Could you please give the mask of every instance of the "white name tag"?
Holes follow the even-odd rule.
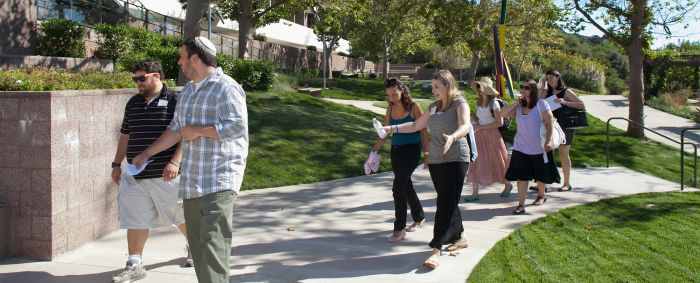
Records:
[[[160,99],[159,100],[157,106],[160,107],[167,106],[168,104],[168,100]]]

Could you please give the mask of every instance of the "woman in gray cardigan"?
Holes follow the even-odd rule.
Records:
[[[430,139],[428,159],[428,168],[437,193],[437,204],[433,234],[433,238],[429,244],[432,249],[432,255],[424,262],[424,266],[433,269],[439,265],[439,258],[443,245],[448,245],[447,250],[453,251],[467,247],[467,243],[461,234],[464,230],[458,205],[460,201],[462,189],[470,158],[470,149],[466,137],[471,129],[469,105],[458,90],[457,83],[452,74],[447,70],[441,70],[434,74],[432,82],[432,93],[436,100],[429,108],[429,112],[424,114],[415,121],[398,125],[386,126],[385,131],[393,133],[408,133],[417,132],[427,128],[430,135]]]

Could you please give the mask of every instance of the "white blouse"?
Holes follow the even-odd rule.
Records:
[[[496,121],[495,117],[494,116],[491,112],[492,112],[488,106],[485,107],[481,106],[477,106],[477,110],[476,114],[478,119],[479,125],[487,125],[492,123]],[[495,100],[491,103],[494,114],[496,113],[494,112],[500,111],[500,106],[497,101],[496,102]]]

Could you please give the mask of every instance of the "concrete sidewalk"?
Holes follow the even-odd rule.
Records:
[[[621,117],[628,118],[629,114],[629,103],[626,97],[619,95],[585,95],[580,97],[585,104],[587,112],[597,118],[605,122],[610,118],[615,117]],[[645,127],[653,129],[680,142],[680,136],[682,128],[695,127],[699,127],[700,125],[694,121],[677,116],[646,106],[644,107]],[[653,133],[646,131],[645,134],[647,138],[670,146],[678,149],[680,145]],[[700,130],[693,132],[689,132],[685,135],[686,141],[691,143],[700,144]],[[628,122],[621,120],[614,120],[610,124],[619,129],[626,130]],[[686,151],[692,153],[692,148],[686,145]]]
[[[357,108],[369,111],[379,115],[385,115],[387,111],[386,108],[382,108],[380,107],[374,106],[374,103],[381,101],[375,101],[353,100],[339,99],[327,98],[323,98],[323,100],[340,104],[344,105],[353,106]]]
[[[644,192],[656,192],[677,190],[677,184],[622,168],[604,169],[575,169],[572,177],[575,184],[586,184],[572,192],[550,192],[548,202],[540,207],[528,207],[528,214],[520,216],[510,215],[516,198],[502,199],[498,196],[500,186],[483,189],[480,203],[461,204],[466,236],[471,245],[456,256],[443,255],[438,270],[430,271],[421,268],[421,264],[429,254],[428,242],[431,238],[436,195],[426,169],[419,169],[414,176],[414,182],[425,209],[427,222],[422,229],[408,234],[407,240],[399,244],[390,244],[386,240],[392,230],[393,208],[391,185],[393,177],[391,173],[312,184],[245,192],[239,197],[234,213],[233,265],[231,282],[464,282],[473,268],[494,244],[519,227],[562,208],[606,198]],[[111,276],[123,267],[126,255],[126,232],[118,231],[49,262],[4,261],[0,263],[0,282],[110,282]],[[193,270],[178,267],[184,255],[185,240],[174,228],[154,232],[146,247],[145,262],[149,271],[148,277],[140,282],[196,282]],[[466,185],[463,195],[471,194]],[[535,198],[531,194],[528,203]]]

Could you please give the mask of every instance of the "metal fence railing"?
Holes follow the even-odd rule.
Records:
[[[686,156],[685,147],[686,145],[690,145],[693,149],[693,186],[697,188],[697,172],[698,148],[695,143],[689,143],[684,141],[685,132],[692,130],[700,130],[700,128],[684,128],[681,132],[681,140],[679,141],[652,129],[645,127],[638,123],[623,117],[613,117],[608,119],[606,123],[606,167],[610,167],[610,122],[614,120],[623,120],[640,127],[679,145],[681,157],[680,162],[680,168],[681,180],[680,178],[681,191],[684,191],[685,181],[685,154]]]
[[[37,20],[44,20],[54,18],[61,18],[75,21],[89,27],[103,23],[111,24],[126,23],[132,26],[143,27],[150,31],[165,35],[182,36],[185,22],[181,19],[159,13],[148,9],[136,0],[36,0]],[[312,51],[301,48],[286,46],[279,44],[249,40],[248,47],[251,58],[272,61],[283,69],[297,70],[307,68],[320,69],[321,52]],[[238,56],[238,44],[237,31],[227,31],[214,26],[210,39],[221,53],[233,56]],[[367,62],[362,58],[354,58],[346,57],[347,64],[344,69],[353,72],[358,66],[362,66],[362,70],[366,70],[365,66]],[[92,38],[87,41],[97,41]],[[370,70],[374,70],[373,66]]]

